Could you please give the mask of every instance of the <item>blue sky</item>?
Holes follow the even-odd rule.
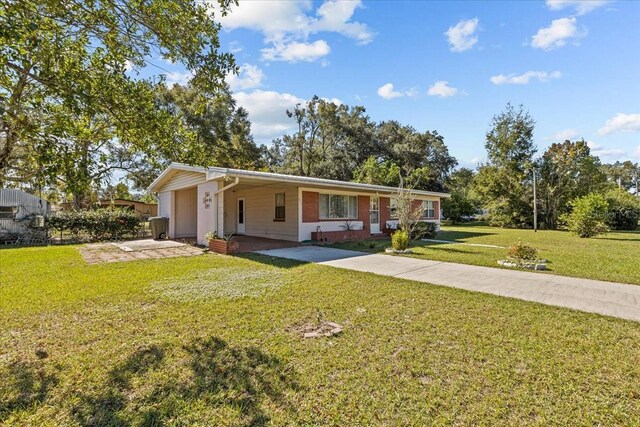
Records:
[[[485,157],[484,138],[492,116],[502,110],[507,102],[526,105],[536,122],[535,140],[541,151],[553,142],[584,137],[604,162],[627,159],[640,161],[640,2],[573,1],[569,0],[513,2],[383,2],[242,1],[222,22],[222,48],[234,52],[241,69],[240,76],[227,78],[239,103],[249,110],[256,142],[263,143],[294,129],[284,110],[315,95],[350,105],[363,105],[372,119],[378,121],[394,119],[420,130],[436,130],[443,135],[450,150],[463,166],[470,166]],[[168,82],[183,81],[189,74],[168,64]]]

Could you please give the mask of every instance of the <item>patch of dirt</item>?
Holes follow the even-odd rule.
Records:
[[[304,338],[309,338],[328,337],[340,334],[343,330],[342,326],[334,322],[325,321],[317,324],[306,323],[295,328],[293,330]]]

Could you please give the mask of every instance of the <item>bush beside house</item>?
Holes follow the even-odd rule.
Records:
[[[135,235],[142,224],[137,214],[129,210],[108,208],[110,209],[80,210],[82,211],[64,211],[52,216],[47,219],[49,227],[59,232],[69,232],[77,239],[84,238],[92,241],[109,240],[116,240]]]

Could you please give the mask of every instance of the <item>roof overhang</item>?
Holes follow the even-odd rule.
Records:
[[[258,171],[250,171],[237,169],[213,167],[207,168],[187,165],[179,163],[172,163],[147,189],[151,192],[156,192],[166,180],[170,179],[176,173],[180,171],[201,172],[206,174],[206,181],[221,179],[246,178],[252,181],[260,181],[281,182],[293,184],[300,186],[318,187],[330,189],[335,188],[346,190],[391,194],[399,190],[395,187],[341,181],[310,177],[306,177]],[[451,195],[447,193],[418,190],[410,190],[414,195],[447,198]]]

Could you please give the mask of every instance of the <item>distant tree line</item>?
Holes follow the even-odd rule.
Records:
[[[492,225],[504,227],[533,228],[534,208],[533,179],[535,172],[537,184],[538,222],[543,228],[554,229],[566,226],[576,205],[607,206],[605,213],[600,214],[602,222],[599,226],[615,229],[637,229],[640,213],[640,195],[638,191],[640,176],[640,166],[629,161],[603,165],[598,157],[591,154],[590,148],[584,140],[553,143],[539,158],[535,158],[538,149],[533,142],[534,120],[522,105],[518,108],[508,104],[505,110],[494,116],[485,139],[487,161],[479,165],[476,171],[461,169],[451,174],[446,185],[453,197],[443,203],[445,217],[458,220],[476,210],[483,209]],[[598,197],[598,203],[587,203],[585,197]]]

